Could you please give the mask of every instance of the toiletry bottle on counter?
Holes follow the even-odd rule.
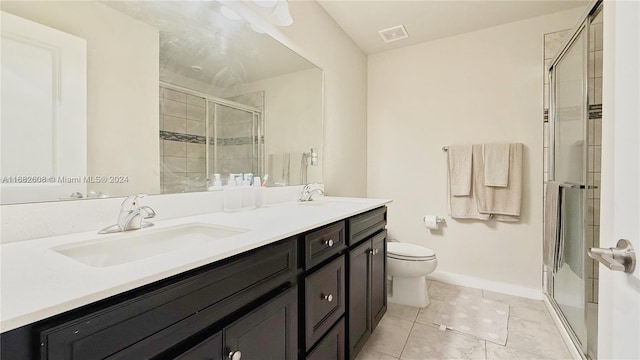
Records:
[[[260,177],[254,177],[253,187],[255,200],[255,206],[258,207],[265,207],[266,205],[266,188],[262,185],[260,181]]]
[[[242,206],[242,194],[240,186],[236,186],[236,181],[234,177],[230,176],[228,183],[228,185],[224,187],[224,211],[230,212],[235,211],[239,211]]]
[[[213,179],[208,182],[208,191],[219,191],[223,190],[220,174],[216,173],[217,174],[213,174]]]
[[[254,176],[251,174],[245,174],[244,178],[241,185],[241,206],[243,210],[249,210],[255,208],[254,201],[255,203],[254,194],[254,190],[251,186],[251,180]]]

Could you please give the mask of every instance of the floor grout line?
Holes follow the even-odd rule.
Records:
[[[485,356],[485,360],[488,360],[487,347],[487,342],[485,339],[484,344]]]
[[[396,359],[400,360],[401,359],[407,344],[412,332],[414,327],[416,323],[415,321],[414,321],[407,337],[407,339],[406,339],[401,352],[400,351],[400,356]]]

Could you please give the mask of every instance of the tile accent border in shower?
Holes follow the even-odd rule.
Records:
[[[160,130],[160,139],[164,140],[168,140],[182,142],[200,144],[205,144],[207,139],[203,136],[188,134],[165,131]]]
[[[203,136],[165,131],[160,130],[160,139],[181,142],[200,144],[205,144],[207,139]],[[224,138],[217,138],[216,144],[220,146],[247,145],[252,144],[257,141],[257,137],[246,136],[248,137]],[[258,143],[264,144],[264,135],[260,137],[260,142]],[[213,143],[212,138],[210,138],[210,143]]]
[[[602,117],[602,104],[592,104],[594,105],[589,105],[588,114],[588,118],[591,119],[601,119]],[[543,114],[543,121],[545,122],[549,122],[549,109],[544,109]]]

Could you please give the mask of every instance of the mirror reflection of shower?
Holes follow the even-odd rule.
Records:
[[[250,93],[223,99],[165,83],[160,84],[160,143],[161,193],[206,191],[208,180],[216,178],[227,179],[231,173],[253,174],[258,177],[264,175],[264,141],[263,92]]]

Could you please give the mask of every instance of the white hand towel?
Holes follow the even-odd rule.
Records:
[[[472,165],[472,145],[450,145],[447,153],[448,157],[449,177],[451,185],[451,194],[454,196],[469,196],[471,193]]]
[[[473,185],[479,213],[496,215],[496,220],[505,221],[518,221],[520,216],[522,192],[522,174],[523,144],[518,143],[516,144],[510,144],[510,166],[508,185],[507,187],[498,187],[484,186],[484,166],[482,154],[482,145],[473,145],[473,172],[474,174]],[[498,217],[497,215],[506,215],[511,217]]]
[[[487,144],[483,145],[484,165],[484,186],[507,187],[509,178],[510,152],[510,144],[506,143],[504,144]]]

